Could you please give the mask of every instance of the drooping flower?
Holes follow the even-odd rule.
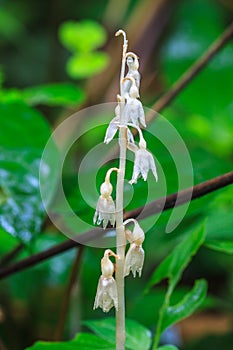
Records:
[[[146,148],[146,143],[143,137],[140,129],[138,128],[140,136],[139,149],[136,145],[132,145],[128,144],[128,148],[134,152],[135,156],[133,172],[132,179],[128,182],[131,184],[137,183],[138,178],[141,176],[145,182],[147,179],[148,174],[149,170],[151,170],[155,178],[156,182],[158,181],[158,177],[156,168],[153,156],[152,155]]]
[[[139,92],[140,84],[140,73],[138,72],[139,64],[138,58],[136,54],[132,52],[128,52],[126,55],[126,62],[128,67],[128,71],[126,75],[127,78],[131,77],[135,79],[137,89],[138,89]],[[129,79],[128,81],[126,81],[123,87],[123,94],[125,98],[127,98],[129,93],[132,83]]]
[[[104,256],[101,261],[101,269],[102,273],[99,279],[96,295],[94,305],[94,309],[98,308],[98,307],[102,308],[104,312],[108,312],[114,306],[117,310],[118,308],[118,304],[117,289],[116,282],[113,276],[112,276],[114,272],[114,265],[110,259],[111,258],[108,257],[113,256],[117,259],[119,258],[116,254],[109,249],[105,251]]]
[[[110,182],[110,176],[113,170],[114,171],[118,171],[118,169],[116,168],[112,168],[108,170],[108,171],[105,178],[105,182],[101,185],[100,190],[101,195],[100,196],[97,203],[96,208],[96,209],[93,220],[94,224],[100,225],[103,221],[103,227],[105,230],[109,221],[113,227],[115,223],[115,204],[111,196],[113,188]]]
[[[144,109],[143,111],[142,103],[136,98],[139,97],[138,89],[136,85],[135,79],[132,77],[127,77],[123,79],[123,83],[125,84],[127,80],[131,80],[132,84],[130,88],[129,93],[127,96],[127,102],[124,107],[123,112],[124,118],[126,121],[126,123],[132,123],[135,127],[139,126],[139,122],[144,127],[146,127]]]
[[[132,270],[133,277],[135,278],[137,272],[139,275],[139,277],[141,277],[142,269],[144,261],[144,251],[141,245],[138,245],[134,243],[131,243],[125,259],[124,276],[128,276]]]
[[[129,219],[124,222],[124,225],[132,221],[134,222],[134,227],[133,231],[127,230],[125,231],[127,240],[130,242],[130,247],[126,255],[124,269],[124,276],[127,276],[132,272],[134,278],[138,272],[140,278],[141,276],[144,260],[144,251],[142,247],[142,244],[145,238],[144,232],[138,223],[135,219]]]
[[[111,120],[109,125],[107,129],[105,134],[104,143],[108,144],[109,143],[111,142],[120,126],[120,108],[124,109],[124,104],[121,99],[120,95],[117,95],[117,99],[118,103],[115,109],[115,117]],[[129,142],[134,143],[134,139],[132,134],[129,128],[127,128],[128,143]]]

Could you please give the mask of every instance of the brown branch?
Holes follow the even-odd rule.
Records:
[[[73,264],[71,270],[67,285],[62,303],[58,322],[54,338],[55,341],[59,341],[63,338],[62,337],[64,330],[66,320],[69,309],[70,301],[72,290],[80,271],[81,261],[83,254],[84,250],[84,246],[80,246],[77,251],[77,253]]]
[[[229,185],[233,183],[233,172],[230,172],[199,184],[195,186],[181,191],[167,196],[165,199],[163,198],[154,201],[148,204],[144,207],[141,207],[128,212],[124,215],[126,219],[130,217],[136,217],[143,211],[143,215],[140,216],[140,220],[141,219],[148,217],[152,215],[172,208],[183,204],[190,201],[204,196],[219,189]]]
[[[17,255],[21,252],[24,247],[24,246],[21,242],[19,245],[14,248],[0,259],[0,268],[8,264],[14,259],[15,259]]]
[[[174,99],[196,76],[210,61],[224,46],[233,36],[233,21],[216,41],[212,43],[212,44],[205,52],[175,83],[151,108],[157,112],[159,112],[171,103]],[[153,119],[154,115],[153,114],[147,117],[148,123]]]
[[[127,213],[125,213],[125,219],[129,217],[135,217],[139,215],[143,208],[143,214],[142,219],[162,211],[164,211],[183,204],[190,200],[190,194],[192,194],[191,199],[192,200],[202,197],[221,188],[225,187],[233,183],[233,171],[204,182],[193,187],[187,189],[167,196],[167,197],[156,200],[148,204],[144,207],[138,208]],[[103,234],[103,230],[94,229],[78,236],[79,241],[80,243],[72,240],[68,240],[53,247],[43,252],[33,255],[7,267],[0,269],[0,280],[17,272],[33,266],[47,259],[73,248],[79,246],[99,237]],[[161,203],[165,203],[163,208]]]

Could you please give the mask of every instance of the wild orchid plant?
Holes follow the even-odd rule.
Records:
[[[101,307],[104,312],[108,312],[114,306],[116,310],[116,349],[121,350],[125,349],[125,308],[124,285],[124,278],[132,272],[134,278],[138,272],[139,277],[141,276],[144,259],[144,252],[142,245],[145,237],[144,233],[137,220],[132,218],[123,221],[123,196],[126,160],[126,153],[127,149],[135,153],[135,157],[132,178],[128,183],[136,185],[138,178],[142,177],[145,182],[149,171],[151,169],[157,182],[158,178],[154,160],[152,155],[147,149],[147,145],[139,125],[146,127],[145,116],[142,104],[139,99],[140,75],[138,71],[139,65],[138,58],[134,52],[127,52],[128,44],[124,30],[119,30],[115,36],[123,35],[124,39],[120,80],[120,94],[117,95],[117,105],[115,109],[115,116],[110,123],[107,129],[104,142],[108,144],[119,131],[119,145],[120,149],[119,164],[119,168],[112,168],[108,170],[104,181],[100,188],[100,196],[98,200],[94,217],[94,223],[103,224],[104,230],[110,222],[111,226],[116,226],[116,254],[110,249],[106,250],[101,261],[101,269],[102,273],[99,279],[96,296],[94,304],[94,309]],[[110,181],[110,176],[113,171],[117,171],[116,199],[115,204],[112,195],[113,186]],[[138,132],[140,141],[137,147],[130,128],[135,128]],[[131,223],[135,224],[133,230],[126,229],[126,226]],[[130,246],[126,254],[126,242],[130,242]],[[115,258],[116,264],[114,265],[110,258],[111,256]],[[126,63],[128,67],[128,71],[125,77],[125,67]],[[113,276],[115,271],[115,279]]]

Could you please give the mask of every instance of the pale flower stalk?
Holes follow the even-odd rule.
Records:
[[[123,45],[122,60],[120,78],[120,94],[117,95],[117,105],[115,109],[115,116],[111,121],[106,131],[104,143],[108,144],[118,132],[120,153],[119,158],[119,167],[110,169],[107,173],[104,182],[100,188],[100,196],[96,206],[96,210],[93,221],[99,225],[102,223],[105,230],[109,222],[112,226],[116,226],[116,243],[117,255],[109,249],[105,251],[104,256],[101,261],[101,269],[102,273],[99,279],[94,305],[94,309],[100,307],[104,312],[108,312],[113,306],[116,311],[116,350],[125,350],[125,341],[126,337],[125,328],[125,303],[124,280],[131,272],[135,278],[137,274],[141,277],[144,261],[144,251],[142,244],[145,238],[145,234],[136,219],[129,219],[124,222],[123,208],[126,155],[127,148],[135,153],[135,158],[131,184],[137,183],[138,178],[142,177],[146,182],[149,170],[151,170],[157,182],[158,179],[156,168],[153,156],[147,149],[146,141],[144,140],[140,126],[146,127],[145,114],[141,103],[139,99],[140,75],[138,71],[139,63],[137,55],[132,52],[127,52],[128,42],[126,38],[126,33],[122,30],[117,31],[116,36],[123,35],[124,40]],[[117,171],[116,198],[115,204],[112,196],[112,192],[113,188],[110,179],[111,171]],[[133,135],[128,127],[133,127],[138,130],[140,138],[139,147],[135,145]],[[134,222],[134,226],[133,231],[126,229],[126,224]],[[116,258],[116,265],[110,260],[110,255]],[[129,240],[130,246],[126,254],[126,241]],[[125,76],[125,67],[127,63],[128,70]],[[115,279],[113,276],[115,271]]]

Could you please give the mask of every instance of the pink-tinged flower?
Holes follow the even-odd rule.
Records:
[[[101,185],[100,190],[101,195],[100,196],[97,203],[96,208],[96,209],[93,220],[94,224],[100,225],[103,221],[103,227],[105,230],[109,221],[112,226],[116,225],[115,224],[115,204],[111,196],[112,190],[113,190],[112,186],[110,182],[110,176],[112,171],[118,171],[118,169],[116,168],[112,168],[108,170],[108,171],[105,178],[105,182]]]
[[[105,251],[104,256],[101,261],[101,268],[102,274],[99,279],[94,305],[94,309],[97,309],[98,307],[102,308],[104,312],[108,312],[112,307],[114,307],[118,310],[118,305],[117,288],[115,280],[112,275],[113,275],[114,271],[114,265],[110,259],[109,258],[110,256],[114,256],[118,260],[118,256],[110,250],[109,249]]]

